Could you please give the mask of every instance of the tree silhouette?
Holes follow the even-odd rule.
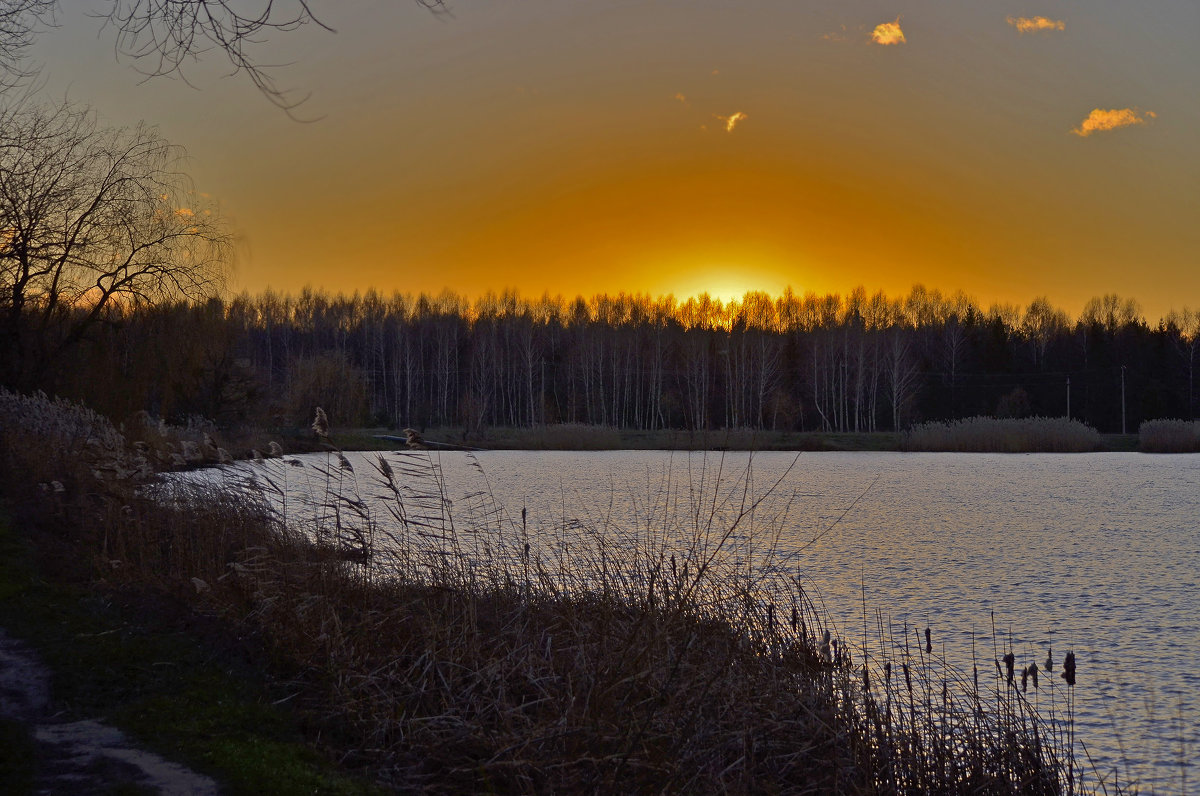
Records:
[[[0,110],[0,358],[0,381],[21,386],[38,382],[40,374],[55,363],[64,350],[78,343],[95,325],[111,318],[112,312],[174,299],[199,300],[215,294],[221,285],[229,247],[229,235],[223,223],[178,169],[183,152],[162,139],[153,128],[111,129],[100,126],[91,111],[70,105],[21,104]]]

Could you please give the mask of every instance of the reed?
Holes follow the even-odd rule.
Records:
[[[1165,419],[1144,421],[1139,427],[1138,438],[1138,449],[1143,452],[1152,453],[1189,453],[1200,452],[1200,421],[1192,421]]]
[[[109,589],[124,583],[171,592],[258,642],[318,736],[349,766],[363,767],[388,788],[430,792],[629,792],[1082,793],[1069,733],[1041,717],[1017,680],[999,674],[990,686],[960,675],[934,652],[933,635],[880,633],[873,650],[856,648],[835,635],[800,581],[774,552],[780,522],[746,475],[730,479],[717,458],[710,471],[670,476],[640,517],[571,524],[510,513],[487,488],[452,499],[435,459],[423,451],[381,455],[366,469],[332,448],[322,461],[264,457],[245,467],[243,489],[231,489],[226,481],[112,478],[100,489],[42,496],[36,522],[72,531],[60,537]],[[7,422],[0,434],[27,446],[19,455],[36,458],[42,445]]]
[[[1095,429],[1079,421],[1062,418],[997,418],[980,416],[947,422],[928,422],[914,426],[903,436],[902,447],[907,451],[981,452],[1016,453],[1027,452],[1090,452],[1102,448],[1101,437]]]

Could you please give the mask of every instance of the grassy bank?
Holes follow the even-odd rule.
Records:
[[[953,442],[926,443],[909,432],[801,432],[739,429],[703,431],[669,430],[646,431],[568,424],[527,427],[494,427],[467,434],[461,427],[434,427],[420,431],[424,439],[443,447],[491,450],[613,450],[879,452],[921,450],[939,450],[963,452],[1064,452],[1055,434],[1012,432],[1002,428],[1006,423],[1027,424],[1031,421],[982,419],[998,424],[1002,430],[986,432],[973,441],[963,437]],[[248,458],[254,448],[265,452],[270,441],[278,441],[288,453],[318,452],[324,449],[308,429],[292,428],[235,432],[210,431],[236,458]],[[379,438],[383,436],[404,437],[400,429],[378,428],[337,428],[334,434],[344,450],[385,451],[404,447],[404,442]],[[1107,452],[1169,452],[1148,444],[1140,445],[1138,434],[1096,434],[1071,451],[1093,450]],[[964,426],[978,419],[942,423],[923,424],[912,429],[923,435],[935,428],[944,440],[961,435]],[[209,451],[208,463],[216,463],[219,459]]]
[[[572,424],[559,424],[529,427],[494,427],[466,434],[461,427],[438,427],[422,430],[423,437],[431,442],[493,450],[697,450],[786,451],[899,450],[900,434],[888,432],[803,432],[742,429],[702,431],[667,429],[653,431]],[[341,446],[349,450],[385,450],[394,448],[397,444],[379,440],[378,435],[397,434],[397,430],[375,429],[339,429],[336,435]]]
[[[251,645],[242,643],[233,629],[160,588],[119,588],[63,571],[61,563],[38,562],[30,542],[44,545],[52,540],[17,532],[7,519],[0,519],[0,627],[30,645],[53,673],[54,706],[59,719],[101,718],[155,751],[216,777],[229,793],[376,793],[366,780],[345,775],[305,739],[300,718],[274,702],[288,695],[281,685],[268,678]],[[19,758],[22,769],[0,765],[4,793],[25,793],[35,766],[28,729],[10,722],[8,750],[24,748]]]
[[[99,420],[70,407],[30,403],[17,407],[46,417],[2,427],[4,480],[21,529],[39,529],[38,547],[73,573],[74,604],[115,606],[145,617],[178,615],[202,659],[179,669],[214,663],[231,676],[237,649],[254,676],[271,675],[243,693],[235,681],[217,681],[191,700],[186,682],[157,693],[131,720],[160,711],[181,726],[207,702],[289,707],[288,722],[384,787],[422,792],[632,792],[1081,793],[1069,715],[1075,680],[1038,679],[1036,664],[1005,655],[1007,670],[964,679],[935,655],[928,637],[878,638],[871,657],[831,635],[800,584],[783,570],[739,564],[729,546],[754,534],[757,550],[772,543],[754,496],[722,507],[705,501],[665,524],[580,531],[569,539],[502,515],[485,494],[453,507],[427,457],[415,454],[379,458],[372,473],[356,473],[331,445],[324,465],[277,458],[264,463],[246,492],[197,486],[164,493],[155,477],[130,466],[138,454]],[[314,499],[321,520],[301,534],[265,498],[302,472],[324,488]],[[181,625],[149,623],[139,665],[170,658],[158,646]],[[130,674],[121,668],[88,692],[118,694],[113,703],[139,701],[123,689]],[[235,732],[227,754],[255,757],[256,742]],[[1056,722],[1042,721],[1030,704],[1034,694],[1058,709]],[[218,768],[185,743],[162,740],[180,754]],[[108,621],[70,639],[101,630],[101,639],[125,639]],[[637,543],[616,545],[610,540],[635,530]]]
[[[490,450],[682,450],[854,452],[888,452],[920,450],[970,452],[1072,452],[1091,451],[1114,452],[1160,452],[1152,446],[1139,446],[1138,434],[1093,434],[1085,431],[1077,443],[1064,444],[1056,434],[1012,432],[1003,428],[1004,424],[1030,422],[998,420],[999,430],[982,433],[976,438],[945,441],[960,434],[958,427],[971,421],[926,424],[914,430],[938,427],[949,429],[941,442],[928,441],[923,430],[916,439],[911,432],[806,432],[755,430],[717,430],[700,432],[684,430],[641,431],[577,425],[492,428],[466,435],[461,428],[439,427],[422,431],[424,439],[437,443]],[[398,429],[338,429],[335,436],[345,450],[372,451],[392,450],[404,444],[379,439],[379,435],[399,435]],[[310,437],[293,430],[280,438],[289,439],[288,451],[319,451]]]

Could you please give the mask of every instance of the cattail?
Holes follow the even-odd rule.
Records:
[[[1048,673],[1053,672],[1052,646],[1048,650],[1048,651],[1044,666]]]
[[[1074,686],[1076,683],[1076,665],[1074,651],[1066,653],[1063,663],[1063,671],[1060,676],[1066,681],[1068,686]]]
[[[1022,692],[1027,693],[1028,689],[1028,685],[1030,674],[1029,667],[1024,667],[1022,670],[1021,680],[1022,688]]]
[[[890,682],[892,671],[892,665],[890,661],[889,661],[884,664],[885,683],[890,684]]]
[[[1010,652],[1003,656],[1003,661],[1005,665],[1007,682],[1010,686],[1014,684],[1015,657],[1013,653]]]
[[[797,632],[799,623],[799,618],[797,609],[794,605],[791,610],[790,623],[793,632]]]
[[[1039,669],[1037,663],[1031,663],[1028,669],[1029,675],[1032,681],[1035,690],[1037,690],[1039,686]]]
[[[870,690],[869,668],[865,662],[862,667],[862,676],[864,692],[869,692]]]
[[[931,630],[928,626],[924,631],[926,642],[926,653],[932,653],[933,650],[931,640]]]
[[[905,678],[906,687],[911,696],[913,689],[910,671],[909,667],[907,663],[903,663],[902,668]]]
[[[311,427],[317,436],[324,438],[329,437],[329,423],[328,418],[324,410],[318,406],[315,410],[315,417]]]
[[[352,473],[353,472],[353,468],[349,460],[340,452],[337,455],[339,462],[339,467]]]

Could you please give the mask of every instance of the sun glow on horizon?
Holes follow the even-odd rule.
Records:
[[[696,268],[686,273],[675,273],[665,279],[659,292],[672,294],[681,301],[706,295],[725,304],[735,301],[740,302],[747,293],[765,293],[774,298],[780,295],[790,286],[795,290],[795,285],[768,270],[736,265],[715,264]]]

